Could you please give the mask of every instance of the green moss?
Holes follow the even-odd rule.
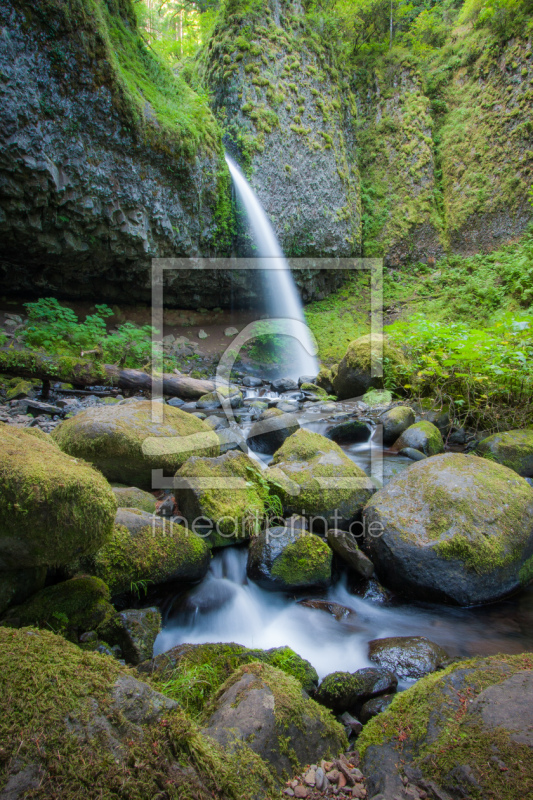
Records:
[[[154,513],[156,508],[156,501],[154,495],[148,492],[143,491],[134,487],[118,487],[113,489],[117,502],[119,508],[136,508],[150,513]]]
[[[528,476],[533,473],[533,430],[513,430],[495,434],[484,439],[477,444],[476,453],[511,469],[519,474]]]
[[[170,521],[158,525],[147,525],[132,535],[125,525],[116,525],[110,540],[91,560],[90,564],[94,573],[106,583],[113,595],[133,591],[136,585],[165,583],[170,580],[198,579],[206,572],[210,557],[209,549],[204,541],[198,535]]]
[[[431,423],[423,420],[408,427],[395,444],[395,448],[399,450],[405,447],[414,447],[420,450],[427,456],[433,456],[441,453],[444,449],[444,443],[439,429]],[[412,444],[409,442],[417,442]],[[414,436],[414,439],[409,437]]]
[[[469,765],[476,783],[470,783],[469,794],[477,800],[495,793],[505,800],[515,800],[533,787],[533,776],[529,749],[511,741],[509,735],[502,729],[483,731],[467,713],[467,708],[480,692],[492,685],[499,684],[515,673],[533,668],[532,655],[528,653],[514,656],[500,655],[487,659],[471,659],[452,665],[443,671],[426,676],[412,687],[396,696],[390,706],[366,725],[358,740],[358,750],[363,756],[369,747],[389,742],[398,752],[398,760],[405,751],[427,779],[447,788],[446,778],[459,765]],[[446,678],[456,671],[465,671],[464,683],[459,692],[448,687]],[[495,751],[499,757],[494,769],[490,769]],[[434,715],[441,724],[435,737]],[[507,769],[503,775],[498,766],[503,761]],[[432,734],[427,736],[431,725]]]
[[[141,730],[128,722],[114,701],[113,692],[116,681],[122,677],[138,677],[112,658],[82,651],[60,637],[46,631],[0,629],[0,688],[3,705],[0,732],[4,757],[0,763],[0,784],[5,786],[11,776],[19,772],[21,764],[36,765],[40,771],[38,784],[30,791],[37,800],[59,797],[70,800],[83,796],[93,800],[103,797],[126,797],[137,800],[160,795],[162,784],[169,800],[209,800],[214,796],[227,800],[268,800],[278,794],[266,765],[244,744],[231,753],[225,751],[214,742],[203,737],[197,725],[179,708],[168,711],[154,722],[141,724]]]
[[[116,500],[106,480],[87,463],[64,454],[48,440],[12,426],[0,424],[0,447],[2,454],[0,469],[0,539],[2,543],[0,557],[4,569],[44,565],[53,566],[66,564],[76,556],[96,551],[111,535],[116,507]]]
[[[281,580],[288,586],[320,586],[327,585],[331,579],[332,552],[328,545],[317,536],[305,532],[287,546],[274,562],[271,571],[272,578]]]
[[[325,397],[327,397],[327,392],[323,388],[318,385],[311,383],[303,383],[300,388],[302,392],[308,392]]]

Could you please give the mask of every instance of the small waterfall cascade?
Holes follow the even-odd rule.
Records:
[[[281,322],[273,322],[270,330],[274,334],[278,332],[293,338],[290,348],[290,354],[283,368],[283,376],[297,378],[304,375],[310,376],[317,375],[319,367],[316,355],[316,347],[311,334],[305,323],[302,303],[287,261],[265,212],[251,186],[235,162],[226,154],[225,158],[231,175],[236,194],[245,210],[259,259],[265,263],[261,273],[265,296],[268,318]]]

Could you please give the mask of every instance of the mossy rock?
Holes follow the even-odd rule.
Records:
[[[331,583],[332,551],[320,537],[303,530],[280,526],[266,529],[253,537],[248,551],[247,576],[265,589],[288,591],[313,587],[324,588]]]
[[[316,385],[320,388],[324,390],[328,395],[333,393],[334,390],[333,385],[334,379],[336,372],[336,365],[334,370],[333,368],[321,367],[316,379]]]
[[[436,455],[443,452],[444,448],[444,443],[439,429],[431,423],[426,421],[421,421],[408,427],[394,443],[391,447],[397,451],[408,448],[418,450],[428,457]]]
[[[365,393],[361,398],[361,402],[372,408],[376,408],[382,406],[387,406],[391,404],[393,398],[390,390],[386,389],[376,389],[372,388]]]
[[[79,635],[88,631],[103,631],[107,634],[114,628],[117,618],[116,612],[110,602],[110,592],[103,580],[90,576],[78,576],[66,581],[43,589],[21,605],[11,608],[2,620],[2,624],[19,628],[31,626],[48,629],[64,635],[77,644]]]
[[[24,569],[5,571],[0,571],[0,615],[10,606],[22,603],[29,597],[43,588],[46,580],[47,571],[47,567],[37,567]]]
[[[280,409],[276,408],[272,408],[264,411],[259,418],[259,420],[252,425],[247,438],[247,443],[252,450],[260,453],[272,455],[282,446],[285,440],[300,428],[298,419],[295,414],[285,413]]]
[[[533,477],[533,430],[528,429],[514,430],[494,434],[477,443],[476,452],[479,455],[503,465],[525,477]]]
[[[325,389],[318,385],[313,383],[301,383],[300,390],[305,393],[309,393],[321,397],[326,398],[329,393]]]
[[[486,603],[509,594],[530,583],[533,577],[533,490],[524,479],[505,467],[475,456],[448,453],[417,462],[391,480],[387,486],[376,493],[365,508],[365,542],[379,578],[386,586],[413,597],[471,605]]]
[[[134,487],[113,487],[113,491],[117,500],[118,508],[135,508],[150,513],[154,513],[156,509],[156,501],[154,495],[150,493]]]
[[[198,409],[216,409],[221,407],[238,408],[243,407],[243,397],[238,387],[233,387],[219,386],[216,391],[210,392],[200,397],[196,404]]]
[[[3,456],[0,465],[0,570],[6,570],[49,566],[66,565],[78,556],[93,553],[104,544],[111,534],[116,508],[116,501],[110,486],[102,475],[85,462],[61,452],[54,444],[24,430],[0,424],[0,448]]]
[[[161,795],[161,785],[170,800],[211,800],[215,796],[221,800],[269,800],[276,795],[276,787],[268,766],[244,743],[234,752],[225,751],[215,742],[204,737],[199,728],[174,701],[157,692],[112,657],[84,651],[49,631],[26,628],[19,630],[0,627],[0,689],[3,711],[0,722],[0,736],[4,757],[0,766],[0,786],[16,785],[20,796],[31,796],[37,800],[79,797],[83,785],[83,797],[94,800],[104,797],[152,798]]]
[[[113,595],[129,592],[141,594],[159,584],[170,582],[194,582],[203,578],[208,570],[211,556],[209,548],[203,539],[195,533],[172,521],[160,518],[136,509],[118,509],[114,531],[108,543],[91,558],[82,562],[82,568],[89,569],[108,585]]]
[[[238,667],[257,661],[267,663],[280,669],[297,680],[306,692],[311,693],[317,688],[318,676],[311,664],[288,647],[279,647],[266,650],[250,649],[236,643],[208,643],[206,644],[186,644],[178,645],[139,666],[137,670],[157,689],[177,701],[195,716],[201,716],[205,708],[223,684]]]
[[[296,514],[315,518],[315,527],[329,528],[351,523],[359,515],[362,508],[371,496],[373,489],[368,478],[362,469],[355,465],[336,443],[319,434],[301,429],[289,437],[274,455],[271,468],[264,474],[271,485],[271,492],[279,496],[286,515]]]
[[[220,452],[217,435],[197,417],[167,404],[163,405],[164,421],[160,423],[152,421],[153,404],[149,401],[139,401],[111,406],[99,406],[90,408],[63,422],[51,434],[63,451],[73,456],[83,458],[98,468],[109,480],[131,485],[148,490],[152,488],[152,470],[161,470],[172,475],[191,455],[216,456]]]
[[[379,422],[383,427],[383,444],[388,445],[393,443],[411,426],[415,423],[415,413],[410,407],[404,406],[395,406],[384,413],[379,417]]]
[[[206,714],[204,733],[231,750],[238,747],[239,741],[247,741],[253,751],[270,764],[280,780],[299,771],[306,765],[320,762],[321,758],[334,757],[346,748],[347,743],[343,729],[328,710],[308,698],[298,681],[276,668],[264,663],[253,663],[241,667],[234,672],[218,692]]]
[[[403,792],[403,778],[406,774],[415,785],[423,786],[430,782],[434,796],[458,798],[469,797],[476,800],[493,797],[509,800],[530,796],[533,792],[533,739],[531,732],[533,725],[533,653],[509,656],[501,655],[466,660],[423,678],[412,687],[396,696],[388,708],[365,726],[357,741],[369,796],[383,794],[388,797]]]
[[[231,545],[247,539],[260,528],[265,509],[268,487],[257,464],[241,451],[231,451],[216,458],[206,458],[192,457],[176,473],[175,497],[181,512],[191,527],[195,523],[195,530],[207,536],[210,544],[216,547]],[[216,486],[202,485],[216,482]]]
[[[6,393],[6,397],[7,401],[24,398],[31,394],[34,385],[29,381],[21,379],[20,380],[12,381]]]
[[[339,714],[346,711],[357,714],[364,703],[368,700],[383,694],[395,691],[399,680],[391,670],[371,667],[360,669],[353,673],[345,672],[335,672],[326,676],[321,683],[315,695],[317,701]]]
[[[382,372],[391,371],[399,367],[405,367],[407,363],[406,359],[402,352],[385,337],[379,334],[368,334],[350,343],[344,356],[338,366],[338,370],[333,380],[333,390],[340,400],[362,396],[370,389],[383,389],[383,375],[373,374]]]

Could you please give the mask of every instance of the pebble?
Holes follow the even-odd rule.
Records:
[[[307,798],[307,797],[309,793],[309,789],[302,785],[297,785],[294,790],[294,796],[298,798]]]
[[[311,769],[305,774],[304,778],[304,782],[309,786],[315,786],[316,773],[315,770]]]

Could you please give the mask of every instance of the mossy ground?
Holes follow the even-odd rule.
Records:
[[[530,748],[512,742],[503,729],[483,733],[467,716],[468,703],[487,687],[500,682],[516,672],[533,669],[533,656],[529,653],[518,655],[499,655],[489,659],[469,659],[427,676],[406,691],[397,695],[388,709],[370,721],[364,728],[358,740],[358,750],[363,755],[370,746],[390,742],[398,751],[398,762],[402,761],[402,751],[409,753],[409,761],[414,756],[415,764],[421,768],[424,776],[441,784],[456,766],[469,765],[477,784],[469,785],[469,795],[476,800],[495,796],[508,800],[524,797],[533,791],[533,774]],[[451,699],[443,690],[444,678],[457,670],[471,670],[466,679],[464,690]],[[439,713],[441,729],[437,739],[425,741],[432,716]],[[499,766],[503,762],[507,769],[502,773]]]
[[[83,797],[137,800],[160,796],[163,787],[168,800],[210,800],[214,795],[225,800],[248,800],[252,795],[265,800],[278,796],[277,790],[265,764],[244,745],[231,755],[202,736],[196,724],[179,708],[169,712],[156,723],[143,726],[143,734],[124,737],[118,752],[110,747],[109,733],[120,741],[125,720],[113,706],[112,687],[121,675],[134,675],[110,657],[84,652],[55,634],[26,628],[21,630],[0,629],[0,685],[3,703],[0,731],[2,758],[0,765],[0,786],[5,786],[10,775],[20,771],[22,765],[34,765],[41,771],[30,796],[44,800],[77,800]]]

